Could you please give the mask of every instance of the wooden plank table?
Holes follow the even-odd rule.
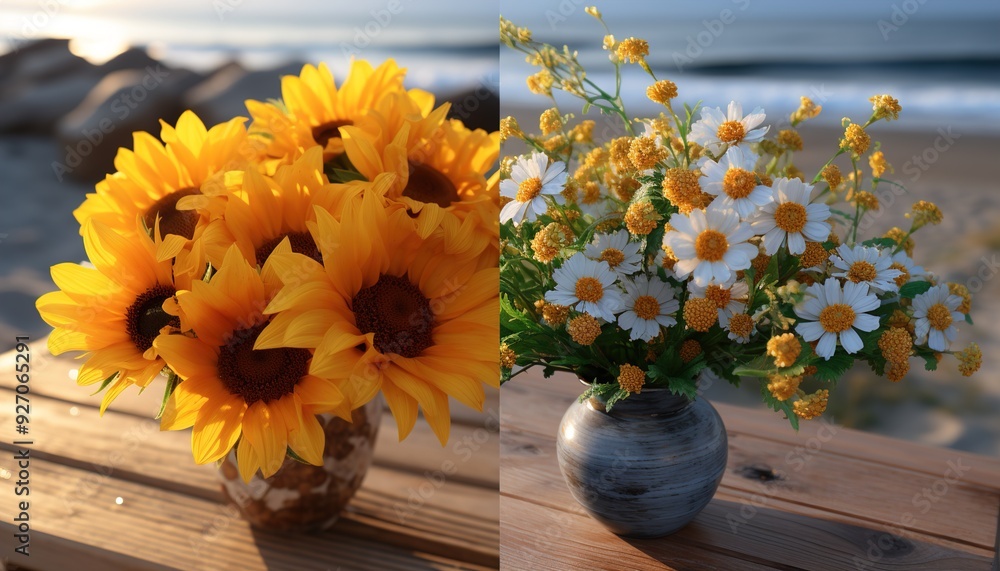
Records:
[[[0,355],[0,432],[6,435],[0,445],[0,569],[69,570],[80,571],[118,569],[249,570],[495,569],[499,566],[498,441],[499,415],[498,392],[489,388],[483,414],[453,403],[454,420],[450,444],[442,448],[422,418],[407,441],[399,444],[395,424],[386,408],[376,447],[374,463],[361,489],[332,530],[315,536],[257,532],[224,504],[213,466],[195,466],[190,452],[190,431],[160,432],[155,417],[162,394],[158,385],[142,394],[127,390],[101,418],[98,414],[99,397],[89,397],[90,389],[76,386],[68,374],[80,362],[48,355],[43,339],[31,342],[30,497],[15,497],[15,436],[13,354]],[[20,499],[30,500],[30,558],[14,553],[13,522]]]
[[[823,421],[804,422],[798,434],[775,412],[715,404],[725,422],[729,439],[729,462],[722,484],[710,505],[689,526],[673,536],[652,541],[618,538],[588,516],[570,495],[559,472],[555,451],[557,429],[564,411],[582,391],[579,382],[565,374],[543,379],[540,370],[529,371],[503,387],[501,430],[501,569],[514,571],[559,569],[616,570],[674,569],[683,570],[896,570],[927,569],[943,571],[989,570],[995,561],[1000,507],[1000,460],[953,450],[940,449],[846,429]]]

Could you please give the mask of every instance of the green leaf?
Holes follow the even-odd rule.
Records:
[[[585,101],[582,110],[582,115],[586,115],[592,106],[591,102],[587,101]]]
[[[895,248],[897,245],[896,241],[891,238],[873,238],[862,242],[861,246],[865,246],[883,248]]]
[[[764,401],[769,408],[778,412],[783,412],[793,429],[799,431],[799,420],[797,415],[795,415],[792,405],[787,401],[781,401],[774,397],[768,389],[765,383],[760,383],[761,393]]]
[[[938,365],[938,361],[932,352],[928,354],[923,354],[919,355],[925,360],[925,370],[930,371],[935,371]]]
[[[676,377],[668,377],[668,388],[674,395],[683,395],[692,400],[695,400],[697,396],[697,388],[695,380]]]
[[[899,291],[900,298],[914,298],[918,295],[922,294],[929,290],[932,286],[931,282],[923,281],[916,281],[905,284],[901,287]]]
[[[117,379],[121,371],[116,371],[106,378],[102,382],[99,388],[89,396],[93,396],[98,394],[105,390],[110,383]]]
[[[630,393],[621,389],[617,389],[604,403],[606,412],[611,412],[615,404],[616,404],[620,401],[628,398]]]
[[[836,353],[828,360],[820,358],[813,363],[817,368],[816,378],[821,381],[836,383],[851,367],[856,360],[853,356],[841,353]]]
[[[772,358],[766,355],[762,355],[743,365],[736,367],[733,371],[733,375],[739,377],[766,377],[774,372],[775,366]]]
[[[289,447],[287,447],[286,452],[287,456],[300,463],[305,464],[310,464],[298,455]]]
[[[972,318],[970,314],[965,314],[965,320],[968,324],[972,325],[974,324]]]
[[[168,370],[167,375],[167,380],[164,392],[164,394],[159,411],[155,417],[156,419],[160,419],[164,412],[170,397],[176,388],[180,381],[178,376],[172,371]]]

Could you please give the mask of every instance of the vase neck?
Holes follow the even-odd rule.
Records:
[[[673,394],[668,389],[648,389],[638,393],[633,393],[625,399],[619,401],[614,404],[610,413],[613,416],[638,416],[658,414],[674,414],[690,406],[692,401],[686,396]],[[606,412],[606,399],[595,396],[590,399],[590,406],[596,410]]]

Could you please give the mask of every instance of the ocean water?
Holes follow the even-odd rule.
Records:
[[[347,70],[352,56],[378,61],[391,57],[409,69],[408,84],[414,87],[448,90],[489,82],[495,90],[497,79],[497,5],[484,2],[398,0],[350,1],[295,0],[280,2],[257,0],[172,0],[168,2],[137,2],[126,0],[10,0],[0,3],[0,52],[9,51],[24,42],[48,37],[71,38],[73,52],[96,62],[108,59],[130,45],[147,47],[150,54],[171,64],[205,72],[234,59],[250,69],[274,67],[292,60],[327,63],[339,75]]]
[[[649,40],[653,49],[648,60],[660,76],[677,82],[684,101],[724,107],[731,99],[764,108],[772,117],[787,115],[805,94],[825,106],[817,123],[837,124],[844,115],[862,119],[871,110],[866,99],[875,93],[891,93],[903,102],[905,119],[883,126],[894,129],[954,128],[965,132],[1000,133],[1000,2],[993,0],[843,0],[836,3],[763,2],[759,0],[710,0],[695,2],[635,1],[603,4],[605,18],[618,38],[635,35]],[[532,71],[517,53],[497,47],[497,12],[532,29],[538,39],[578,50],[593,79],[606,84],[611,80],[606,54],[599,47],[604,30],[582,10],[590,0],[451,0],[447,1],[389,0],[353,1],[293,0],[279,3],[260,0],[173,0],[169,2],[136,2],[128,0],[10,0],[0,3],[0,53],[25,42],[46,37],[72,38],[74,52],[95,62],[106,60],[129,45],[146,46],[152,55],[175,65],[207,71],[234,59],[249,68],[272,68],[293,59],[328,63],[337,75],[346,72],[352,56],[378,61],[392,56],[409,69],[408,84],[445,92],[484,85],[495,90],[500,82],[504,106],[542,106],[545,101],[527,92],[523,78]],[[633,67],[622,85],[630,113],[641,115],[653,112],[643,94],[649,79]]]
[[[870,113],[869,96],[887,92],[898,98],[905,109],[900,121],[880,125],[879,129],[932,130],[940,128],[987,134],[1000,133],[1000,1],[943,2],[932,0],[844,0],[834,3],[761,2],[757,0],[710,0],[694,3],[639,1],[602,6],[605,19],[617,38],[635,36],[648,40],[652,50],[647,60],[660,77],[676,81],[682,101],[724,108],[733,99],[749,107],[761,106],[772,117],[787,117],[804,94],[825,107],[815,124],[836,125],[846,116],[863,121]],[[602,85],[614,85],[613,70],[600,44],[605,30],[582,10],[586,4],[576,0],[503,0],[502,15],[533,30],[535,39],[576,50],[591,79]],[[533,71],[520,54],[506,48],[501,51],[502,101],[508,107],[543,106],[545,101],[527,90],[523,78]],[[644,116],[657,111],[643,95],[651,79],[636,66],[629,66],[621,88],[630,115]]]

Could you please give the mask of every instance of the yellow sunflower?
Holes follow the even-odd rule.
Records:
[[[404,90],[403,85],[406,70],[390,59],[374,69],[368,61],[358,60],[353,62],[346,80],[338,87],[328,67],[322,63],[317,67],[306,64],[298,76],[286,76],[282,78],[282,103],[271,103],[249,100],[245,103],[253,119],[250,134],[265,145],[262,159],[267,173],[272,173],[278,164],[293,162],[305,149],[318,145],[324,149],[324,161],[344,153],[340,128],[359,122],[386,97],[399,92],[420,109],[429,109],[433,104],[433,95],[418,89]]]
[[[73,213],[82,226],[91,217],[124,234],[134,232],[136,216],[141,216],[147,228],[152,228],[158,216],[163,236],[176,235],[188,240],[194,238],[223,206],[222,175],[227,170],[241,168],[254,156],[244,125],[246,119],[239,117],[208,130],[194,113],[187,111],[179,119],[174,128],[161,121],[161,142],[149,133],[139,132],[134,134],[134,150],[120,149],[115,159],[116,172],[110,175],[96,185],[96,193],[87,194],[86,201]]]
[[[280,284],[268,262],[259,274],[234,245],[227,253],[221,266],[209,282],[195,281],[191,290],[177,293],[177,300],[195,335],[162,335],[155,340],[154,346],[182,380],[167,402],[161,424],[163,430],[179,430],[192,427],[192,448],[195,461],[202,464],[220,460],[237,444],[237,458],[241,475],[246,482],[259,468],[266,478],[279,470],[289,448],[302,459],[314,465],[321,465],[325,436],[316,414],[329,412],[350,416],[343,397],[335,384],[309,373],[313,352],[300,348],[275,347],[256,351],[254,344],[270,318],[261,312]],[[292,254],[287,241],[275,250]]]
[[[413,224],[421,237],[426,237],[441,226],[444,219],[452,217],[460,224],[474,211],[479,218],[478,228],[497,244],[498,240],[499,196],[491,191],[486,176],[499,155],[499,132],[488,133],[480,129],[470,131],[458,120],[444,121],[427,136],[413,140],[410,130],[413,126],[424,130],[428,120],[405,121],[395,132],[395,137],[387,142],[358,128],[345,128],[344,144],[348,158],[357,170],[370,181],[380,173],[389,172],[396,174],[395,182],[385,195],[389,201],[403,205],[413,216]]]
[[[148,386],[166,365],[153,347],[153,341],[165,327],[179,327],[179,319],[164,311],[164,303],[169,304],[178,289],[190,287],[191,276],[180,274],[173,276],[171,259],[157,261],[157,250],[164,254],[163,244],[140,231],[134,236],[123,236],[97,220],[87,220],[82,229],[85,248],[94,269],[73,263],[57,264],[51,268],[52,279],[61,290],[42,295],[36,302],[36,307],[44,321],[55,328],[48,339],[49,350],[54,356],[69,351],[85,351],[86,362],[79,368],[77,382],[81,385],[91,385],[105,381],[106,390],[100,408],[101,413],[129,385]],[[175,251],[183,243],[174,241]],[[143,223],[133,221],[141,228]]]
[[[313,146],[291,165],[281,165],[273,177],[266,177],[253,170],[228,174],[227,183],[233,186],[222,215],[207,226],[198,243],[204,247],[207,258],[214,266],[219,267],[230,246],[236,243],[246,260],[261,267],[277,245],[287,237],[293,251],[321,260],[315,233],[315,208],[320,207],[338,216],[346,201],[371,187],[384,195],[387,184],[383,182],[375,185],[362,181],[340,184],[327,184],[322,174],[322,148]]]
[[[480,268],[480,252],[468,251],[460,255],[444,254],[447,246],[439,233],[423,239],[417,234],[405,209],[384,209],[379,194],[368,192],[360,200],[347,203],[340,222],[323,210],[317,210],[317,223],[324,266],[301,254],[273,254],[270,260],[285,285],[265,311],[277,314],[257,340],[257,349],[290,346],[316,349],[309,373],[336,381],[353,409],[363,405],[382,391],[398,426],[400,440],[412,431],[419,407],[442,444],[447,443],[450,427],[449,396],[480,411],[484,400],[483,383],[499,387],[497,349],[499,341],[498,304],[499,273],[494,260],[493,267]]]

